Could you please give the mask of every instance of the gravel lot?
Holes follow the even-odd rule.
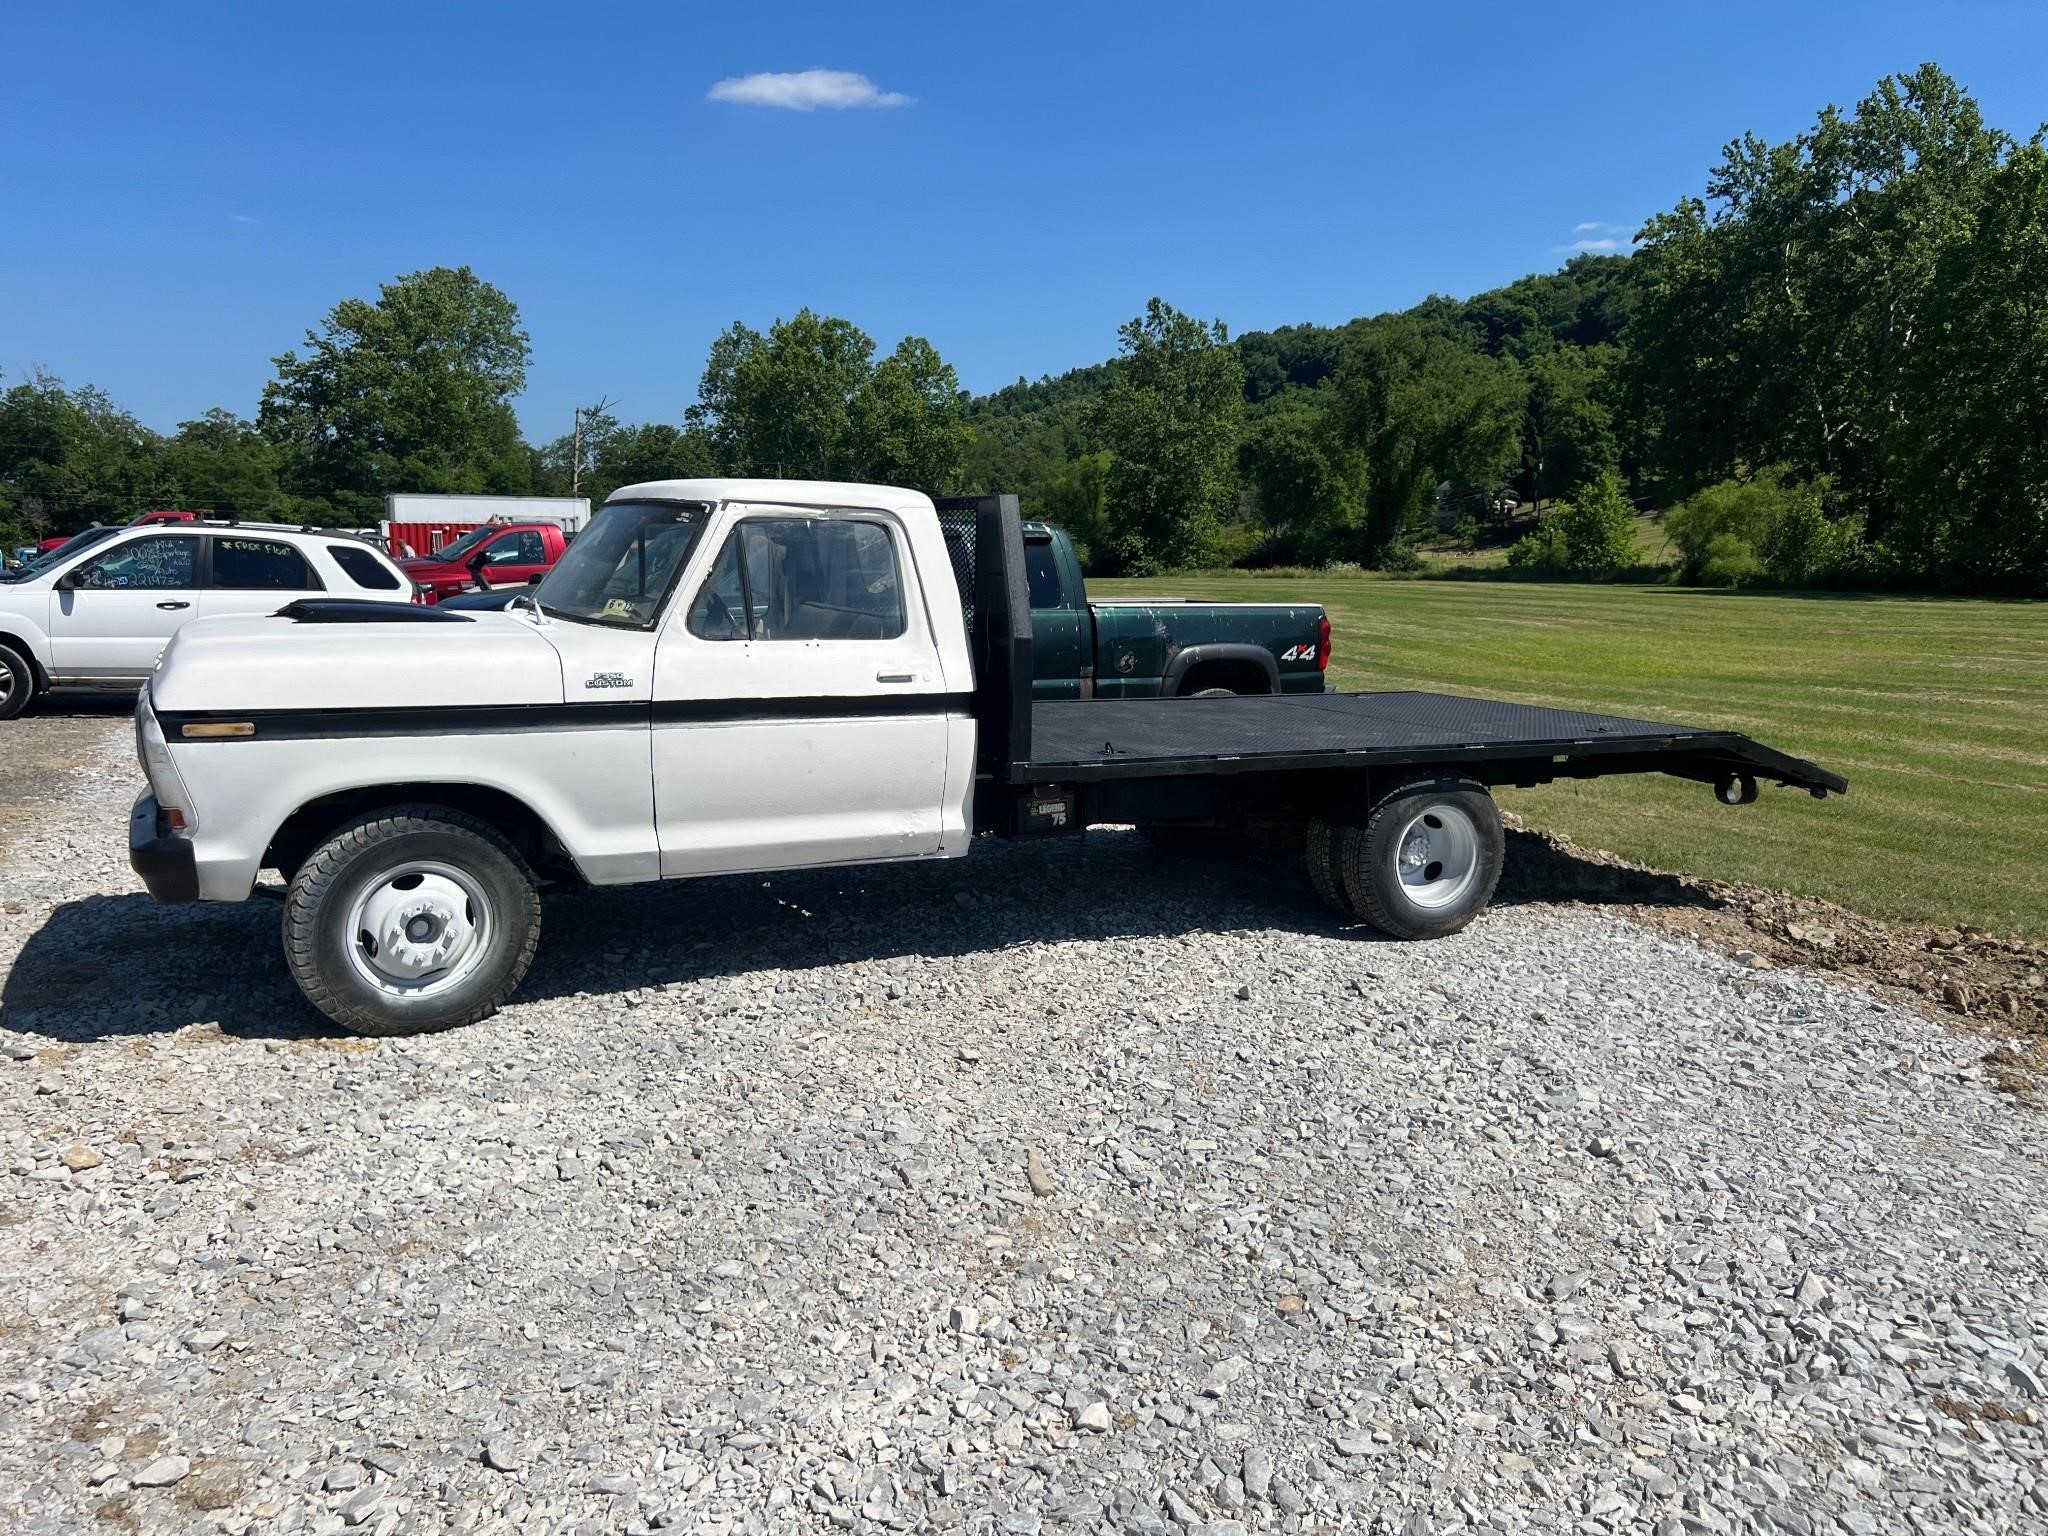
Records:
[[[87,765],[0,829],[0,1528],[10,1532],[1120,1530],[2005,1532],[2048,1529],[2048,1214],[2041,1120],[1991,1089],[1975,1043],[1857,991],[1790,970],[1756,971],[1591,908],[1508,906],[1453,941],[1401,947],[1337,927],[1284,862],[1163,861],[1126,833],[1072,845],[994,848],[960,864],[560,897],[522,1000],[485,1026],[411,1043],[322,1039],[282,970],[275,907],[156,910],[127,871],[121,833],[136,781],[124,723],[87,712],[0,726],[0,799],[22,800],[9,764],[63,736]]]

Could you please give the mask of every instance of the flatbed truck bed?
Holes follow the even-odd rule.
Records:
[[[1170,700],[1043,701],[1034,704],[1026,778],[1080,782],[1193,774],[1240,774],[1457,763],[1486,783],[1531,784],[1553,778],[1647,769],[1716,781],[1733,771],[1824,793],[1846,791],[1846,780],[1804,760],[1774,751],[1739,733],[1422,690]]]
[[[978,826],[1005,834],[1047,829],[1031,811],[1037,805],[1066,832],[1105,822],[1186,823],[1291,817],[1321,820],[1368,803],[1378,786],[1423,772],[1453,772],[1477,784],[1529,786],[1564,779],[1653,771],[1708,784],[1729,805],[1755,800],[1759,780],[1802,789],[1818,798],[1847,792],[1842,776],[1726,729],[1653,721],[1509,701],[1421,691],[1254,695],[1210,698],[1033,700],[1030,689],[1032,636],[1016,498],[989,496],[944,502],[975,657],[979,760]]]

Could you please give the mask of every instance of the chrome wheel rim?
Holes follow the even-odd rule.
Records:
[[[1466,898],[1478,878],[1481,842],[1477,824],[1465,810],[1450,802],[1431,802],[1412,809],[1393,845],[1394,870],[1405,898],[1421,909],[1437,911],[1453,908]]]
[[[367,884],[351,905],[345,939],[351,963],[362,980],[386,995],[410,999],[433,998],[459,986],[472,975],[490,951],[497,921],[480,883],[469,873],[439,861],[410,861],[382,872]]]

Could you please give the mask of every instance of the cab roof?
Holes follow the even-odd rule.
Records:
[[[933,512],[933,503],[922,491],[871,484],[789,479],[708,478],[653,481],[622,487],[612,492],[606,503],[641,500],[723,502],[752,502],[825,508],[861,508],[897,512]]]

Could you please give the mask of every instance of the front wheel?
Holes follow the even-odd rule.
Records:
[[[26,657],[9,645],[0,644],[0,720],[9,720],[21,714],[36,694],[36,679],[34,669]]]
[[[432,1032],[474,1023],[494,1012],[517,987],[531,963],[540,935],[540,909],[535,879],[520,855],[494,828],[474,817],[440,806],[409,806],[373,812],[343,826],[301,864],[290,882],[285,902],[284,941],[287,963],[307,999],[333,1022],[356,1034],[393,1036]]]
[[[1498,880],[1504,857],[1504,836],[1496,806],[1485,786],[1458,774],[1418,777],[1396,785],[1378,800],[1362,826],[1342,829],[1335,840],[1334,861],[1347,904],[1358,917],[1391,936],[1408,940],[1441,937],[1460,931],[1488,904]]]

